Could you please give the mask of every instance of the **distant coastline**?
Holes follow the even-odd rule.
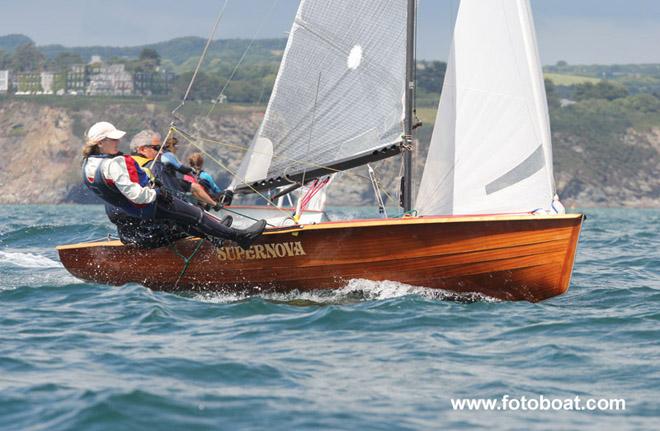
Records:
[[[4,156],[0,162],[0,204],[88,202],[91,198],[81,191],[79,175],[79,153],[85,128],[101,118],[115,123],[131,135],[146,127],[164,131],[171,120],[170,113],[185,91],[204,40],[192,37],[137,47],[99,47],[69,48],[58,46],[35,47],[26,35],[0,36],[0,73],[4,68],[29,67],[64,70],[75,62],[84,62],[96,54],[107,64],[123,64],[126,71],[171,70],[177,77],[169,94],[122,97],[94,96],[88,90],[59,96],[14,94],[11,88],[3,89],[0,75],[0,150]],[[560,62],[544,68],[553,136],[555,178],[559,195],[568,207],[660,207],[660,65],[575,65]],[[234,39],[213,42],[206,63],[182,115],[185,127],[196,133],[227,144],[207,149],[235,169],[242,155],[238,148],[246,148],[258,128],[277,72],[285,39],[258,40],[247,50],[250,41]],[[417,156],[420,172],[432,131],[446,67],[446,63],[419,61],[417,68],[417,115],[424,124],[416,132],[420,143]],[[371,185],[366,182],[345,181],[339,178],[330,191],[333,204],[353,206],[374,203]],[[383,186],[388,190],[397,190],[398,160],[389,159],[374,166],[382,179],[389,178]],[[224,184],[229,182],[227,173],[210,164],[207,168]],[[214,115],[206,117],[212,106]]]
[[[127,131],[129,137],[147,127],[165,132],[170,120],[171,102],[110,98],[101,104],[99,98],[84,98],[41,96],[25,97],[0,97],[0,152],[5,155],[0,171],[0,204],[94,202],[93,198],[84,192],[80,182],[80,150],[85,129],[100,117],[112,121]],[[636,127],[625,122],[614,122],[614,130],[608,130],[612,113],[598,113],[595,120],[600,129],[587,132],[578,118],[587,115],[575,105],[553,113],[555,175],[559,194],[567,207],[623,207],[660,208],[660,134],[660,127]],[[209,119],[204,118],[211,103],[194,103],[185,106],[182,116],[187,127],[195,134],[207,136],[222,144],[208,146],[206,151],[235,170],[243,153],[237,148],[247,148],[263,116],[265,105],[220,105]],[[334,205],[347,206],[373,205],[373,192],[368,182],[339,178],[330,190],[330,198]],[[419,114],[425,124],[418,132],[420,145],[417,160],[421,167],[430,137],[435,110],[431,108],[420,108]],[[374,166],[381,178],[393,177],[384,187],[388,192],[396,190],[396,173],[399,169],[398,160],[389,159]],[[220,184],[229,184],[229,175],[210,162],[207,170],[215,174]],[[591,110],[594,101],[587,105]],[[604,108],[596,103],[598,110]]]

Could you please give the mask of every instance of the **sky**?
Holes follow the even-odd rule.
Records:
[[[253,38],[257,33],[262,37],[285,37],[297,9],[298,0],[31,0],[0,0],[0,35],[19,33],[29,36],[39,45],[60,44],[67,46],[87,46],[94,45],[131,46],[164,41],[175,37],[190,36],[207,37],[219,12],[226,1],[228,5],[215,38]],[[660,0],[531,0],[537,31],[540,53],[544,64],[553,64],[561,60],[574,64],[660,63]],[[446,60],[454,20],[459,0],[419,0],[418,58]]]

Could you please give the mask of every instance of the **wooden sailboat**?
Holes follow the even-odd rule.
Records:
[[[404,157],[402,199],[406,217],[310,223],[270,228],[247,252],[229,244],[218,249],[193,237],[156,250],[142,250],[113,241],[58,246],[61,261],[72,274],[85,280],[113,284],[135,282],[160,290],[307,290],[339,288],[352,279],[385,280],[459,292],[477,292],[500,299],[538,301],[561,294],[568,289],[583,216],[563,214],[555,197],[547,106],[528,0],[461,1],[446,80],[426,166],[415,207],[419,214],[412,211],[412,161],[414,110],[414,0],[334,0],[330,9],[325,1],[303,0],[295,20],[265,118],[234,182],[236,192],[249,193],[278,190],[398,154]],[[139,268],[146,259],[152,264],[147,276]],[[339,25],[352,16],[347,28]]]
[[[414,285],[460,292],[478,292],[498,299],[540,301],[563,293],[568,289],[582,215],[542,216],[496,216],[421,217],[397,219],[332,222],[270,230],[247,252],[237,247],[216,248],[206,243],[195,253],[199,239],[182,240],[172,246],[153,250],[142,250],[122,245],[118,240],[58,247],[62,264],[75,276],[85,280],[118,285],[135,281],[156,290],[236,290],[277,291],[328,289],[345,286],[351,279],[391,280]],[[151,262],[146,277],[142,267],[145,261]],[[193,256],[187,269],[184,257]]]

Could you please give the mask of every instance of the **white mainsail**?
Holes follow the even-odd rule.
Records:
[[[326,165],[398,142],[401,138],[405,73],[406,12],[407,0],[302,0],[291,30],[281,65],[263,122],[233,182],[233,186]]]
[[[415,208],[422,215],[464,214],[526,212],[550,208],[555,194],[554,187],[550,130],[544,82],[529,0],[462,0],[459,9],[448,66],[434,130]]]

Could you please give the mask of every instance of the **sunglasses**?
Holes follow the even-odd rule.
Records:
[[[146,146],[146,147],[151,149],[155,151],[159,151],[160,150],[160,146],[158,145],[150,145]]]

